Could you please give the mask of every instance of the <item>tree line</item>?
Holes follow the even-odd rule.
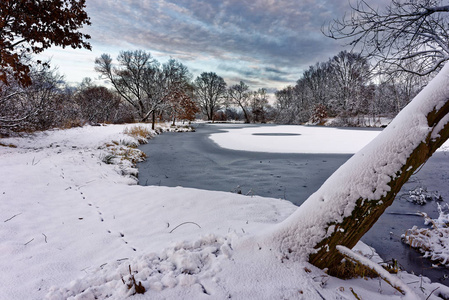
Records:
[[[0,130],[3,135],[17,131],[25,131],[44,130],[56,127],[66,128],[85,124],[139,122],[151,122],[154,128],[156,121],[191,121],[197,118],[203,118],[210,121],[241,120],[248,122],[265,122],[273,120],[265,88],[253,91],[243,82],[228,87],[224,79],[213,72],[204,72],[194,79],[186,66],[176,59],[170,59],[164,63],[157,61],[149,52],[141,50],[121,51],[114,62],[109,54],[103,54],[95,60],[95,69],[102,79],[106,79],[110,87],[95,85],[91,78],[86,78],[77,86],[68,86],[61,75],[47,63],[34,62],[28,55],[23,54],[20,59],[21,64],[28,66],[27,80],[23,81],[12,72],[5,71],[5,80],[0,82]]]
[[[297,81],[294,86],[289,86],[276,92],[276,115],[275,122],[283,124],[302,124],[308,122],[316,124],[322,123],[328,118],[335,119],[332,125],[349,126],[364,126],[377,123],[380,117],[394,117],[428,82],[430,76],[418,76],[414,74],[405,72],[390,74],[378,69],[373,69],[367,57],[360,54],[346,51],[342,51],[325,62],[320,62],[309,67]]]
[[[342,51],[325,62],[319,62],[305,70],[294,86],[289,86],[275,92],[276,100],[270,104],[266,89],[251,90],[244,81],[228,86],[223,78],[212,72],[204,72],[194,79],[187,67],[177,60],[171,59],[162,64],[144,50],[122,51],[114,61],[108,53],[95,59],[95,68],[99,75],[110,83],[110,87],[98,86],[86,79],[78,87],[67,86],[61,76],[46,62],[34,61],[30,58],[32,54],[39,53],[52,45],[91,49],[87,40],[91,37],[77,31],[84,25],[90,25],[90,20],[84,11],[85,1],[70,2],[66,0],[40,3],[25,1],[7,1],[0,4],[1,20],[0,29],[0,134],[4,135],[16,131],[44,130],[55,127],[67,127],[85,124],[151,121],[154,125],[157,120],[171,121],[201,118],[211,121],[238,120],[257,123],[273,122],[284,124],[322,123],[329,118],[335,118],[333,125],[348,125],[361,126],[374,123],[381,116],[391,117],[397,114],[429,80],[429,72],[439,67],[444,57],[433,61],[433,65],[429,65],[428,56],[432,54],[440,39],[429,50],[411,53],[415,44],[428,42],[425,38],[440,20],[436,18],[409,32],[409,27],[402,29],[417,39],[409,48],[399,43],[395,49],[400,57],[395,63],[383,60],[376,46],[371,56]],[[360,24],[364,29],[357,33],[371,44],[387,46],[374,34],[368,34],[380,22],[363,0],[354,9],[357,14],[344,22],[335,21],[326,35],[336,38],[354,34],[346,31],[359,21],[356,16],[364,16],[364,21]],[[399,11],[406,9],[419,10],[420,6],[410,3],[411,8],[398,2]],[[417,14],[419,18],[436,15],[433,9]],[[386,16],[383,22],[397,24],[397,19]],[[65,10],[64,5],[70,6],[72,12]],[[437,12],[446,8],[437,6]],[[51,14],[38,14],[48,10]],[[28,24],[35,24],[30,31]],[[442,33],[434,30],[433,35]]]
[[[91,49],[90,36],[79,31],[85,25],[91,25],[90,19],[85,11],[85,0],[74,1],[70,0],[38,2],[22,0],[18,1],[1,1],[0,9],[0,137],[16,132],[43,130],[57,127],[66,128],[85,124],[139,122],[152,121],[153,127],[156,120],[170,121],[189,120],[204,116],[207,120],[237,119],[244,115],[245,121],[266,122],[268,102],[265,90],[250,91],[248,86],[242,83],[238,86],[228,87],[221,77],[211,72],[204,72],[194,80],[187,67],[177,60],[171,59],[162,64],[145,51],[122,51],[114,63],[109,54],[103,54],[95,60],[95,70],[110,83],[110,88],[94,85],[91,79],[85,78],[82,83],[75,87],[66,85],[63,77],[50,67],[50,63],[32,59],[32,55],[40,53],[51,46],[55,46]],[[241,110],[232,107],[237,105]]]
[[[329,117],[334,119],[333,126],[364,126],[376,123],[381,116],[393,117],[427,84],[429,77],[404,72],[393,75],[374,73],[367,58],[358,53],[342,51],[325,62],[319,62],[305,70],[294,86],[289,86],[276,92],[274,105],[270,104],[266,89],[251,90],[244,81],[228,86],[224,79],[213,72],[203,72],[194,79],[186,66],[176,59],[170,59],[164,63],[157,61],[149,52],[141,50],[120,51],[115,61],[106,53],[95,59],[95,69],[102,79],[106,79],[110,87],[96,85],[87,77],[76,87],[68,86],[60,75],[46,63],[35,62],[26,55],[22,55],[20,62],[30,68],[26,85],[14,73],[4,72],[6,81],[0,82],[0,129],[2,133],[27,130],[43,130],[55,127],[67,127],[101,123],[151,122],[154,128],[156,121],[189,121],[199,118],[211,121],[239,120],[246,123],[261,123],[272,122],[283,124],[324,123]]]

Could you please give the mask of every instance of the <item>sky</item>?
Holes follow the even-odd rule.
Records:
[[[59,73],[65,76],[67,82],[73,84],[79,83],[85,77],[91,77],[98,85],[104,82],[98,78],[99,74],[94,71],[94,59],[107,52],[114,60],[121,50],[146,50],[162,64],[170,58],[177,59],[187,66],[194,77],[204,72],[214,72],[225,79],[228,85],[236,84],[242,79],[253,91],[264,87],[270,92],[295,84],[304,70],[318,62],[325,61],[345,48],[343,41],[335,41],[322,34],[321,29],[334,19],[340,18],[350,11],[349,0],[175,0],[153,0],[149,1],[125,0],[88,0],[86,10],[91,19],[92,25],[84,28],[80,31],[91,35],[92,51],[67,48],[63,49],[55,47],[45,51],[41,57],[50,58],[53,65],[58,66]],[[370,2],[381,2],[386,0],[375,0]]]

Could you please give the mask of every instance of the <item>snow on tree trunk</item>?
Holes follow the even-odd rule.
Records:
[[[387,128],[382,131],[375,139],[352,157],[343,165],[287,219],[278,225],[265,238],[278,249],[281,259],[307,260],[318,267],[332,269],[338,265],[343,257],[336,249],[337,244],[351,249],[373,225],[392,202],[404,183],[449,137],[449,63],[441,71],[408,106],[403,109]]]

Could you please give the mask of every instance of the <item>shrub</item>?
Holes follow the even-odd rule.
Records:
[[[137,125],[130,128],[127,127],[125,128],[123,133],[135,138],[139,141],[140,144],[147,143],[147,138],[151,137],[151,130],[146,127],[142,125]]]

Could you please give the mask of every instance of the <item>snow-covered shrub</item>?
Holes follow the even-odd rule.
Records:
[[[169,132],[195,132],[195,129],[193,127],[186,125],[176,125],[174,126],[169,126],[171,127],[166,130]]]
[[[103,162],[107,164],[113,164],[114,162],[114,158],[115,160],[116,156],[112,154],[107,154],[101,157],[102,162]]]
[[[149,138],[156,134],[154,131],[143,125],[137,125],[130,128],[126,127],[123,132],[126,136],[118,141],[114,140],[99,147],[107,151],[102,155],[101,160],[105,163],[119,166],[118,172],[123,175],[129,175],[133,178],[136,179],[138,175],[138,171],[136,167],[136,164],[145,160],[147,155],[137,147],[141,144],[147,143]]]
[[[417,226],[413,226],[413,228],[407,230],[401,237],[404,242],[417,249],[425,255],[423,256],[434,261],[438,261],[445,266],[449,266],[449,206],[446,202],[442,205],[438,204],[439,216],[436,220],[431,218],[425,213],[421,213],[425,220],[425,225],[431,225],[431,228],[418,228]]]
[[[413,203],[416,204],[423,205],[427,203],[427,201],[441,201],[443,200],[441,195],[440,195],[438,191],[433,192],[429,192],[428,193],[427,188],[420,187],[416,187],[415,189],[409,191],[409,196],[408,201]]]
[[[144,161],[147,155],[142,151],[138,149],[136,145],[132,144],[127,145],[119,144],[118,145],[112,144],[106,144],[106,148],[108,152],[103,159],[104,162],[111,164],[122,164],[126,161],[130,162],[133,167],[136,163]]]

